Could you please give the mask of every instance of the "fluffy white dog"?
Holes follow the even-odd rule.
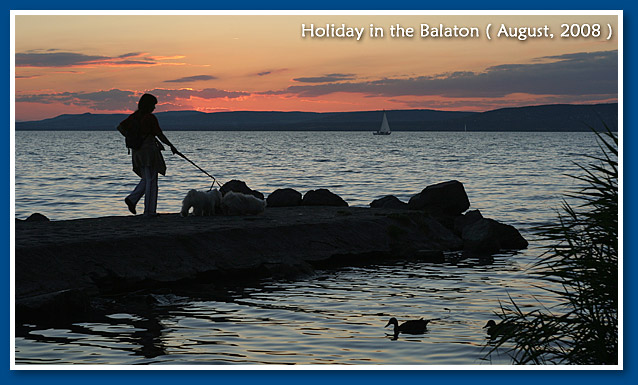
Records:
[[[224,214],[229,215],[244,215],[249,214],[253,215],[261,213],[265,210],[266,205],[266,201],[255,197],[256,196],[230,191],[225,194],[221,200],[221,209]]]
[[[210,216],[215,214],[216,209],[220,207],[220,203],[222,198],[220,193],[216,188],[206,192],[192,189],[188,192],[182,203],[182,209],[180,213],[182,217],[188,216],[191,208],[193,208],[193,215],[198,216]]]

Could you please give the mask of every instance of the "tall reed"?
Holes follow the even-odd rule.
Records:
[[[505,350],[516,364],[571,364],[586,365],[617,364],[618,358],[618,139],[608,128],[606,133],[596,133],[603,155],[587,157],[592,161],[586,166],[578,165],[583,175],[571,176],[585,185],[582,189],[565,196],[579,205],[573,206],[564,200],[556,223],[540,226],[535,232],[550,245],[531,269],[531,273],[538,275],[549,284],[543,288],[558,298],[559,305],[546,306],[541,303],[531,312],[510,298],[508,304],[501,303],[498,315],[501,321],[497,329],[492,329],[489,355]]]

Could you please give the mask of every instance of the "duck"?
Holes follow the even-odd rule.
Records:
[[[511,326],[505,325],[502,323],[498,323],[498,324],[493,320],[489,320],[483,328],[488,330],[486,330],[486,331],[490,338],[494,338],[500,335],[504,335],[507,331],[511,330]]]
[[[400,333],[411,334],[421,334],[425,333],[428,324],[431,320],[423,320],[422,318],[418,320],[411,320],[404,322],[400,326],[396,318],[392,317],[389,321],[385,327],[392,325],[394,325],[394,334],[397,335]]]

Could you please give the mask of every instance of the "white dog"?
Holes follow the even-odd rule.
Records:
[[[215,214],[216,209],[220,207],[221,198],[221,194],[216,188],[206,192],[192,189],[188,192],[182,203],[182,209],[180,213],[182,217],[188,216],[191,208],[193,208],[193,215],[198,216],[210,216]]]
[[[266,201],[255,197],[256,196],[230,191],[225,194],[221,200],[221,209],[224,214],[229,215],[244,215],[249,214],[253,215],[261,213],[265,210],[266,205]]]

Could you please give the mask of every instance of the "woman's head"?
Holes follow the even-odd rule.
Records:
[[[138,111],[145,113],[149,113],[153,111],[158,101],[156,97],[150,94],[143,94],[138,103]]]

